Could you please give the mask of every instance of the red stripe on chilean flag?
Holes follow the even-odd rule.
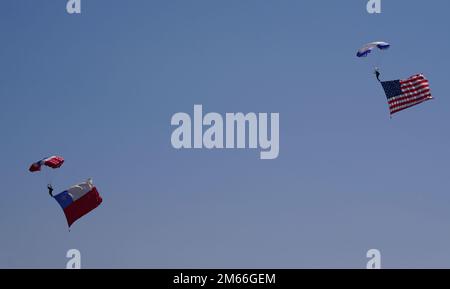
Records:
[[[90,191],[72,203],[67,207],[64,210],[69,227],[77,220],[87,214],[91,211],[96,208],[102,203],[102,199],[95,187],[93,187]]]

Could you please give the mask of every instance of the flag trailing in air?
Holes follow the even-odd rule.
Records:
[[[392,115],[400,111],[416,105],[426,101],[432,99],[432,97],[428,81],[423,74],[418,74],[408,78],[404,80],[382,81],[381,83],[387,97],[388,102],[391,116]]]
[[[85,182],[78,184],[59,194],[54,197],[59,204],[62,208],[65,214],[67,221],[69,227],[77,220],[90,212],[96,208],[102,203],[102,199],[93,183],[91,178]]]

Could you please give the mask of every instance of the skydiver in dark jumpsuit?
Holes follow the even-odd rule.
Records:
[[[53,197],[53,192],[54,190],[51,184],[48,184],[47,188],[48,188],[49,195],[52,197]]]
[[[381,74],[381,72],[380,74],[378,67],[377,69],[376,67],[374,72],[378,81],[381,82],[380,78],[379,78]]]

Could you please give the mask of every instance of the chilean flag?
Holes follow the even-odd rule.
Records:
[[[78,184],[59,194],[54,197],[59,204],[62,208],[65,214],[69,227],[77,220],[90,212],[96,208],[102,203],[102,199],[93,183],[91,178],[85,182]]]

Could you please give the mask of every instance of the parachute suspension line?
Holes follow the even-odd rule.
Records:
[[[43,170],[43,171],[46,184],[47,185],[52,185],[52,179],[50,178],[49,171],[45,168],[41,170]]]
[[[381,74],[380,69],[382,65],[382,53],[376,53],[373,58],[374,60],[374,73],[378,81],[381,82],[380,77]]]
[[[49,190],[50,195],[52,195],[53,188],[52,190],[53,174],[57,172],[52,172],[51,176],[49,170],[53,170],[61,167],[64,162],[64,158],[63,158],[59,156],[50,156],[52,157],[47,157],[31,164],[30,168],[29,166],[29,171],[33,173],[36,172],[41,172],[43,175],[46,182],[47,187]]]
[[[373,54],[374,49],[375,50],[377,51],[376,55],[372,56],[373,58],[371,62],[372,63],[374,64],[374,70],[378,81],[381,82],[379,78],[380,74],[379,69],[381,67],[382,57],[382,53],[378,53],[380,52],[389,49],[390,45],[389,43],[381,41],[376,41],[374,42],[368,43],[366,44],[358,50],[356,56],[360,58],[371,57],[370,54]]]
[[[375,68],[378,68],[378,70],[381,66],[381,62],[382,58],[381,53],[377,53],[374,58],[375,58]]]
[[[383,64],[383,56],[379,53],[380,54],[376,55],[376,60],[375,71],[378,71],[380,74],[380,68],[382,68]]]

